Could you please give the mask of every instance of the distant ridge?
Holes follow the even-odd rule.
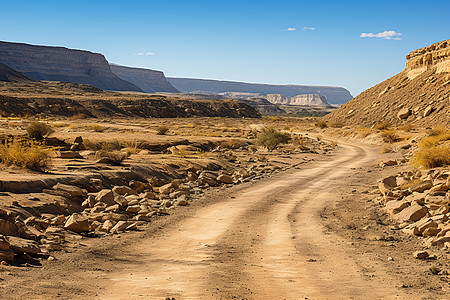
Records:
[[[24,75],[36,80],[59,81],[93,85],[98,88],[106,90],[129,91],[143,91],[136,86],[120,78],[113,74],[105,57],[101,54],[83,50],[69,49],[64,47],[42,46],[20,43],[6,42],[0,41],[0,62],[19,72],[23,73]]]
[[[135,85],[145,92],[151,93],[160,92],[179,93],[166,78],[163,72],[149,69],[123,66],[114,64],[110,64],[111,71],[117,76],[122,79],[127,81]]]
[[[334,104],[342,104],[347,102],[353,98],[349,91],[341,87],[319,86],[293,85],[285,85],[263,84],[250,83],[230,81],[225,81],[205,79],[179,78],[169,77],[168,79],[175,88],[185,93],[210,93],[214,94],[230,92],[244,93],[273,94],[280,94],[284,96],[291,97],[304,94],[317,94],[326,96],[329,103]]]

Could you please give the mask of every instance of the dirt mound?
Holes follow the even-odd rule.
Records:
[[[28,81],[32,81],[32,80],[21,73],[11,68],[4,64],[0,63],[0,81],[7,82],[15,82]]]
[[[330,122],[341,122],[348,125],[353,124],[368,126],[372,126],[377,123],[385,121],[392,125],[396,126],[408,123],[423,127],[436,126],[450,126],[450,40],[446,40],[412,52],[406,56],[407,62],[405,70],[398,74],[365,91],[329,115],[323,118]]]

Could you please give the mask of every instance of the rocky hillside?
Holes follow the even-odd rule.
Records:
[[[450,40],[445,40],[411,52],[406,56],[407,62],[404,71],[363,92],[331,114],[323,119],[333,122],[342,122],[346,124],[357,124],[367,126],[372,126],[377,123],[384,121],[396,126],[408,123],[426,127],[439,125],[450,126]]]
[[[90,84],[101,89],[123,91],[141,91],[138,87],[118,77],[111,72],[109,64],[102,54],[79,50],[58,47],[40,46],[20,43],[4,42],[0,42],[0,63],[3,63],[12,68],[35,80],[41,80],[71,82],[85,84]]]
[[[142,91],[150,93],[161,92],[178,93],[179,91],[173,87],[169,81],[165,77],[163,72],[149,69],[122,66],[113,64],[110,65],[111,70],[116,76],[133,84],[140,88]]]
[[[29,78],[4,64],[0,63],[0,81],[7,82],[18,82],[27,81],[31,81],[33,80]]]
[[[214,100],[182,99],[172,95],[165,96],[157,95],[148,95],[140,93],[121,93],[104,91],[91,86],[72,83],[48,82],[30,82],[22,83],[0,82],[0,116],[31,116],[41,115],[46,117],[53,116],[102,117],[100,118],[113,117],[173,118],[180,117],[242,117],[257,118],[261,116],[256,109],[238,100]]]
[[[200,79],[178,78],[169,77],[168,79],[174,87],[182,92],[189,93],[205,93],[218,94],[230,92],[236,92],[241,94],[250,93],[255,93],[259,95],[278,94],[289,97],[294,97],[303,94],[317,94],[326,96],[329,103],[336,104],[342,104],[347,102],[353,98],[349,91],[341,87],[317,86],[287,85],[254,84],[250,83]]]
[[[303,94],[292,97],[286,96],[279,94],[270,94],[266,96],[268,101],[275,104],[292,105],[315,106],[331,106],[327,101],[327,97],[323,95],[315,94]]]

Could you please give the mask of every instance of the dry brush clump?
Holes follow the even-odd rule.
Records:
[[[16,165],[25,168],[38,171],[44,171],[48,169],[49,165],[50,159],[49,155],[50,149],[44,147],[41,143],[31,140],[8,139],[4,141],[0,145],[0,160],[3,164],[10,165]]]
[[[432,129],[428,131],[428,135],[418,142],[419,150],[415,151],[411,160],[412,165],[416,167],[432,168],[441,166],[450,165],[450,145],[444,143],[450,140],[450,132],[447,128],[438,127]]]
[[[160,126],[156,129],[156,134],[159,135],[166,135],[169,130],[169,127],[168,127],[164,125]]]
[[[278,131],[272,127],[264,127],[257,135],[256,139],[256,143],[257,145],[265,147],[270,151],[274,150],[278,145],[288,143],[291,139],[291,138],[290,134]]]
[[[26,131],[28,135],[31,139],[35,139],[37,141],[42,141],[52,133],[55,131],[47,124],[42,122],[40,122],[36,121],[31,123],[26,127]]]

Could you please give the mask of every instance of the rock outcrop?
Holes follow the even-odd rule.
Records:
[[[311,106],[331,106],[327,101],[327,97],[323,95],[315,94],[303,94],[292,97],[286,96],[279,94],[270,94],[266,96],[268,101],[275,104],[292,105]]]
[[[407,60],[406,68],[402,72],[363,92],[331,114],[324,117],[324,119],[333,122],[341,122],[345,124],[372,126],[380,122],[386,122],[394,126],[409,123],[420,126],[450,126],[450,39],[414,51],[406,56]]]
[[[413,79],[428,70],[435,69],[436,74],[447,72],[445,73],[450,73],[450,40],[445,41],[439,42],[431,45],[427,47],[421,48],[410,53],[406,56],[407,62],[405,70],[409,79]]]
[[[4,42],[0,42],[0,62],[19,72],[23,73],[26,76],[36,80],[59,81],[93,85],[95,87],[107,90],[130,91],[141,91],[138,87],[124,80],[119,78],[111,72],[109,64],[102,54],[81,50],[70,49],[61,47],[40,46],[20,43]]]
[[[0,81],[7,82],[17,82],[28,81],[32,81],[32,80],[21,73],[11,68],[4,64],[0,63]]]
[[[317,94],[326,96],[329,103],[336,104],[342,104],[347,102],[353,98],[349,91],[341,87],[319,86],[289,85],[281,85],[259,84],[229,81],[209,80],[202,79],[176,78],[169,77],[168,79],[174,87],[182,92],[189,93],[199,93],[222,94],[234,92],[238,94],[252,93],[261,95],[274,94],[282,94],[283,96],[292,97],[303,94]],[[253,95],[253,97],[259,97],[257,96]]]
[[[149,69],[130,67],[123,66],[112,64],[110,66],[111,70],[116,76],[133,84],[140,88],[142,91],[150,93],[160,92],[179,93],[179,91],[173,87],[169,81],[165,77],[163,72]]]

